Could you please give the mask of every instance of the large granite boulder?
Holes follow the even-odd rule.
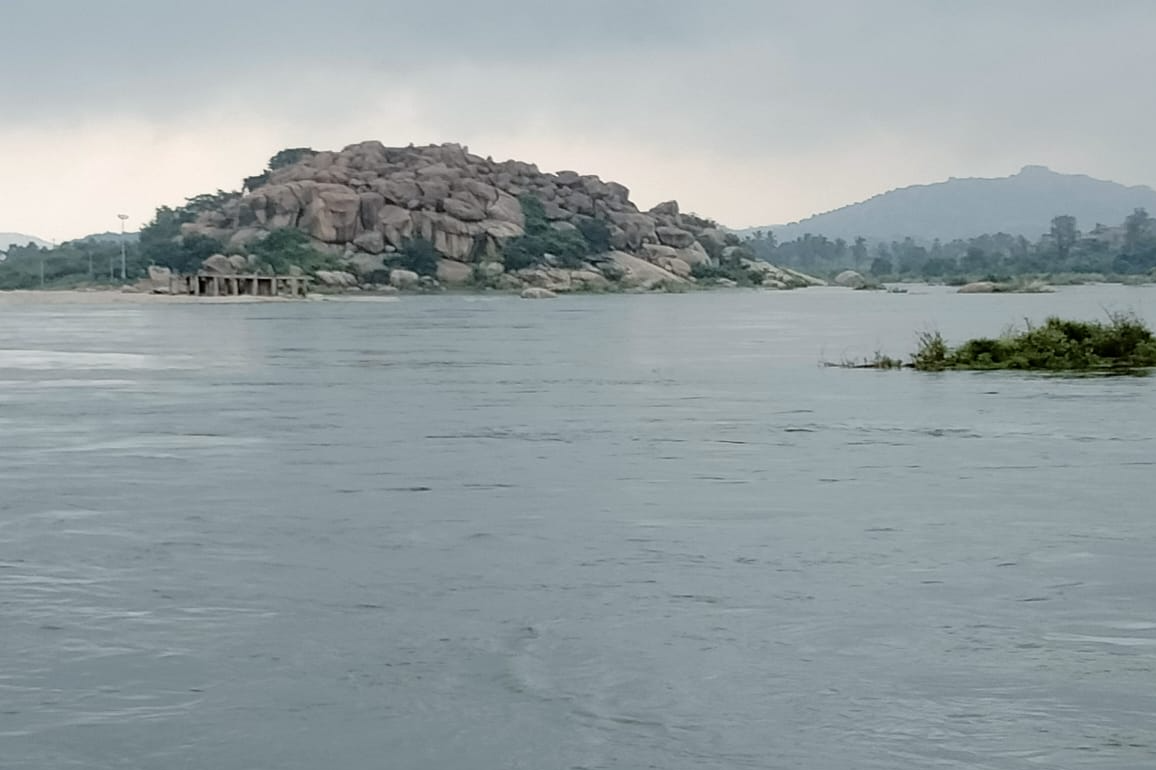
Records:
[[[632,288],[653,289],[688,283],[686,279],[636,256],[621,252],[613,252],[607,256],[622,272],[622,277],[620,281],[625,287]]]
[[[201,271],[218,275],[235,275],[237,271],[230,259],[223,255],[217,254],[207,258],[202,262]]]
[[[686,248],[678,249],[678,257],[689,264],[694,265],[708,265],[712,263],[712,259],[706,250],[700,243],[696,241]]]
[[[345,271],[317,271],[315,276],[321,285],[332,288],[350,288],[355,287],[359,284],[357,277],[350,273]]]
[[[964,294],[987,294],[996,293],[998,286],[994,282],[984,281],[968,283],[959,289],[957,293]]]
[[[860,289],[867,285],[867,281],[865,277],[856,271],[851,270],[847,270],[838,274],[835,279],[835,284],[841,287],[856,289]]]
[[[612,285],[605,275],[598,271],[593,269],[571,270],[570,277],[572,286],[579,290],[588,291],[605,291],[610,289]]]
[[[380,254],[364,253],[353,254],[348,263],[360,276],[367,277],[386,269],[384,255]]]
[[[169,268],[152,265],[148,269],[148,290],[155,294],[171,294],[173,290],[172,280],[174,275]]]
[[[497,262],[483,262],[476,267],[477,274],[480,278],[487,279],[495,279],[504,274],[505,270],[504,264]]]
[[[302,228],[312,237],[319,241],[330,243],[348,243],[356,237],[361,207],[361,200],[358,194],[347,187],[336,184],[321,184],[308,189],[308,198],[302,217]]]
[[[662,244],[676,248],[688,248],[698,243],[693,233],[673,226],[661,226],[656,228],[656,233],[659,240]]]
[[[438,261],[437,276],[438,281],[448,286],[461,286],[469,284],[473,281],[473,270],[471,266],[460,262],[448,259],[443,259]]]
[[[626,212],[618,213],[610,213],[609,220],[622,232],[623,244],[622,248],[627,248],[633,251],[639,250],[644,243],[657,243],[656,223],[653,218],[644,214]]]
[[[380,232],[376,230],[370,230],[363,233],[354,239],[353,243],[357,248],[366,253],[376,255],[381,254],[385,251],[386,245],[386,241],[384,235]]]
[[[479,222],[487,218],[487,214],[483,207],[473,202],[451,197],[443,201],[443,209],[446,214],[464,222]]]
[[[412,289],[419,285],[421,278],[416,272],[400,269],[391,270],[389,277],[390,285],[399,289]]]
[[[499,192],[497,200],[487,205],[487,214],[491,219],[516,225],[519,229],[525,227],[525,216],[521,203],[513,196],[505,192]]]

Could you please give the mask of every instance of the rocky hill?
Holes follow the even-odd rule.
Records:
[[[1086,231],[1097,223],[1116,224],[1138,207],[1156,211],[1156,191],[1146,186],[1131,187],[1082,175],[1061,174],[1040,166],[1027,166],[1015,175],[1002,178],[955,178],[936,184],[912,186],[877,195],[868,200],[792,224],[765,228],[773,231],[780,243],[810,234],[851,241],[860,236],[875,241],[901,240],[909,236],[921,241],[964,239],[985,234],[1003,233],[1035,239],[1047,231],[1053,217],[1071,214]]]
[[[488,286],[510,290],[532,287],[558,291],[620,287],[654,289],[708,282],[746,281],[780,289],[814,285],[815,279],[753,259],[733,235],[722,232],[714,222],[681,212],[677,203],[669,201],[643,213],[633,202],[626,186],[570,171],[543,173],[534,164],[479,157],[457,144],[400,148],[365,141],[338,152],[286,151],[274,157],[265,173],[247,180],[244,194],[216,196],[181,230],[185,241],[194,236],[216,239],[225,255],[255,252],[272,233],[293,230],[306,234],[312,246],[339,261],[339,268],[317,272],[324,282],[341,285],[391,282],[410,286],[419,278],[401,266],[415,243],[429,244],[436,253],[436,267],[431,265],[423,284]],[[214,260],[207,264],[223,266],[228,260]]]

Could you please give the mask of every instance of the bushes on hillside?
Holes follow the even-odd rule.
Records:
[[[597,254],[609,252],[612,248],[610,227],[605,221],[590,217],[581,217],[576,220],[576,226],[584,238],[591,254]]]
[[[709,264],[702,263],[692,266],[692,276],[697,280],[704,283],[716,283],[721,280],[729,280],[741,286],[759,286],[764,283],[766,276],[762,271],[747,268],[735,263],[721,264]]]
[[[313,273],[319,270],[339,268],[340,264],[337,259],[314,248],[308,236],[299,230],[287,228],[273,231],[263,239],[249,245],[248,252],[265,271],[275,274],[284,274],[289,272],[290,267],[297,267],[308,273]]]
[[[404,269],[409,270],[422,276],[436,276],[440,256],[433,243],[423,238],[414,238],[405,242],[400,250],[397,264]]]
[[[599,220],[588,218],[579,219],[572,229],[555,227],[548,220],[541,200],[537,196],[526,194],[520,200],[525,220],[525,235],[508,240],[503,249],[503,260],[507,269],[512,271],[527,268],[545,261],[548,254],[554,256],[563,267],[578,268],[590,256],[610,250],[610,228]]]

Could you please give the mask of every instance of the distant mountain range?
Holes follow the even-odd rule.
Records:
[[[1049,230],[1051,220],[1058,215],[1074,215],[1081,230],[1091,230],[1097,222],[1109,225],[1119,223],[1136,208],[1145,208],[1156,215],[1156,190],[1146,186],[1127,186],[1082,175],[1062,174],[1041,166],[1026,166],[1016,175],[1000,178],[954,178],[942,183],[912,186],[880,194],[865,201],[789,224],[748,230],[772,230],[780,243],[809,234],[851,240],[861,236],[873,241],[889,241],[908,237],[928,242],[937,238],[945,241],[1001,232],[1035,239]]]
[[[120,243],[122,236],[126,243],[134,243],[138,242],[140,237],[138,232],[127,232],[122,235],[118,232],[108,231],[107,232],[91,234],[82,238],[76,239],[76,242],[103,243]]]
[[[54,245],[37,237],[19,233],[0,233],[0,252],[4,252],[12,246],[25,246],[31,243],[40,247],[50,247]],[[117,232],[108,232],[91,234],[82,238],[76,239],[72,242],[105,243],[119,243],[122,237],[128,244],[139,242],[139,232],[127,232],[123,236]]]
[[[43,247],[51,245],[46,241],[29,235],[17,233],[0,232],[0,251],[5,251],[13,245],[24,246],[30,243]]]

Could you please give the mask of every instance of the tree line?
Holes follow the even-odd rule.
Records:
[[[978,279],[1005,280],[1018,276],[1093,275],[1111,277],[1156,276],[1156,222],[1145,209],[1135,209],[1119,227],[1098,224],[1084,233],[1075,217],[1066,214],[1053,218],[1049,231],[1036,240],[1000,233],[929,244],[910,239],[870,242],[862,236],[851,241],[810,234],[780,244],[772,231],[759,231],[741,241],[729,235],[726,249],[711,255],[722,268],[744,256],[819,275],[833,275],[851,268],[881,281],[898,280],[959,282]],[[177,272],[194,272],[208,256],[226,251],[225,244],[201,234],[182,235],[182,226],[242,195],[238,192],[219,191],[190,198],[181,206],[157,208],[153,219],[124,243],[126,274],[122,277],[120,235],[93,236],[49,248],[32,245],[10,247],[0,266],[0,289],[63,288],[84,285],[116,285],[144,278],[150,265],[165,266]],[[603,221],[591,219],[580,221],[575,229],[560,231],[549,226],[539,201],[529,196],[521,200],[527,223],[526,234],[505,244],[503,258],[514,268],[530,266],[551,253],[569,266],[609,248],[609,230]],[[247,248],[261,271],[279,272],[294,264],[308,271],[337,265],[331,256],[317,252],[304,234],[294,230],[274,233]],[[436,256],[431,244],[407,244],[398,259],[425,275],[436,271]],[[270,169],[289,160],[278,156],[270,161]],[[745,275],[730,276],[743,283]]]
[[[745,239],[745,245],[761,259],[815,274],[834,274],[850,268],[881,280],[943,280],[1066,274],[1093,274],[1119,277],[1149,275],[1156,269],[1156,223],[1144,208],[1134,210],[1119,227],[1109,227],[1099,223],[1085,233],[1074,216],[1062,215],[1053,218],[1049,231],[1036,240],[1000,233],[947,241],[919,242],[912,238],[871,242],[861,236],[851,241],[810,234],[779,244],[772,231],[759,231]]]

